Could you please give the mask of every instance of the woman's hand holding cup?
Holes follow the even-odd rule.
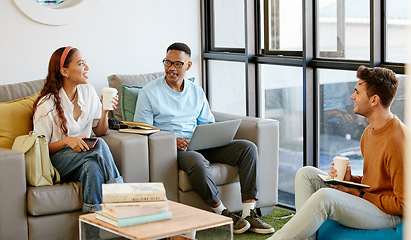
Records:
[[[115,109],[116,105],[117,105],[118,101],[117,89],[113,88],[105,87],[102,92],[103,92],[103,110],[111,110]]]

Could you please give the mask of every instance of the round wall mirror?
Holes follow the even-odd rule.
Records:
[[[97,6],[102,0],[14,0],[19,9],[25,14],[32,19],[40,23],[51,25],[64,25],[72,23],[91,13]]]

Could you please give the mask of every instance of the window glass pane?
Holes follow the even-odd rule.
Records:
[[[276,0],[269,0],[269,26],[264,26],[269,28],[269,51],[302,51],[302,1]]]
[[[245,48],[244,11],[244,1],[232,0],[214,0],[214,42],[214,47],[219,48]]]
[[[350,158],[350,164],[352,168],[352,174],[357,175],[362,175],[362,158],[360,148],[360,139],[363,131],[368,124],[365,118],[353,113],[353,108],[354,104],[350,97],[358,80],[355,71],[329,70],[317,70],[320,84],[320,156],[319,167],[327,173],[334,156],[345,156]]]
[[[246,116],[246,104],[245,71],[245,64],[237,62],[217,61],[211,60],[209,62],[209,78],[210,108],[214,111],[236,114]]]
[[[387,15],[386,26],[386,62],[396,62],[405,63],[407,56],[407,52],[409,52],[409,46],[407,43],[408,38],[404,36],[411,24],[409,13],[407,6],[408,5],[406,0],[386,0],[386,11]]]
[[[295,205],[294,196],[294,180],[296,171],[302,167],[303,161],[303,92],[302,67],[275,66],[262,64],[260,68],[261,74],[261,82],[263,86],[264,97],[261,102],[263,102],[265,118],[269,118],[279,120],[280,124],[279,183],[279,202],[294,206]]]
[[[317,29],[318,29],[317,42],[317,56],[323,58],[334,58],[360,60],[368,60],[370,57],[370,6],[369,1],[361,0],[317,0],[318,6]]]
[[[323,170],[327,172],[333,157],[337,155],[349,157],[353,175],[362,175],[363,160],[360,148],[360,141],[362,133],[368,123],[364,117],[353,113],[353,108],[354,104],[350,97],[353,92],[358,79],[356,77],[356,71],[332,70],[319,69],[318,75],[320,86],[320,156],[319,167]],[[395,97],[391,108],[392,112],[398,116],[402,120],[404,120],[404,76],[402,75],[397,75],[400,81],[399,88]]]

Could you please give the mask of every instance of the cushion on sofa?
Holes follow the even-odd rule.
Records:
[[[78,211],[82,210],[83,198],[82,200],[81,182],[70,182],[66,183],[56,184],[52,186],[30,187],[27,188],[27,210],[29,215],[36,216],[41,216],[62,213]]]
[[[218,163],[214,163],[210,165],[212,179],[213,179],[217,186],[224,185],[236,182],[240,181],[239,180],[238,171],[238,167],[232,166],[226,164]],[[180,190],[184,192],[193,191],[193,189],[189,181],[187,173],[182,170],[179,170],[178,175],[178,185]]]
[[[121,102],[121,107],[122,119],[125,121],[133,121],[134,117],[136,103],[138,98],[138,95],[142,88],[143,87],[135,86],[129,86],[125,84],[122,85]]]
[[[36,101],[40,94],[39,92],[28,97],[15,100],[8,102],[4,102],[0,103],[0,147],[11,149],[15,138],[18,136],[28,134],[31,129],[32,131],[31,116],[34,102]]]
[[[367,230],[350,228],[346,227],[335,221],[330,219],[327,219],[320,228],[317,233],[317,240],[343,240],[350,239],[373,240],[383,240],[387,239],[394,240],[401,240],[403,235],[402,231],[402,227],[403,223],[401,223],[396,227],[391,229],[371,230]]]

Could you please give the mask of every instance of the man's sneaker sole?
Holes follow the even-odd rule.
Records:
[[[253,228],[249,228],[250,231],[260,234],[270,234],[275,232],[274,228],[268,229],[263,229]]]
[[[249,222],[247,221],[246,220],[246,224],[243,228],[235,230],[236,229],[233,229],[233,233],[237,234],[241,234],[245,232],[250,229],[250,225],[251,226]]]

